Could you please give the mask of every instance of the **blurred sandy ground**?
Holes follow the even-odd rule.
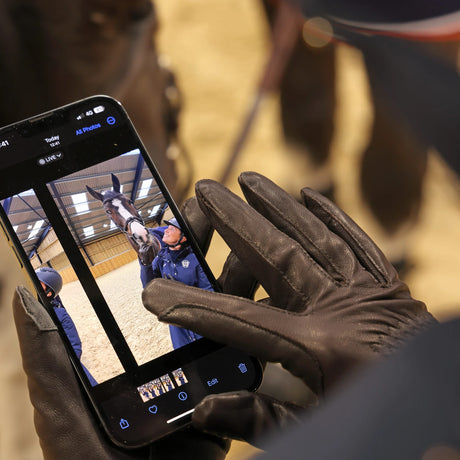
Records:
[[[185,98],[185,105],[181,120],[181,137],[193,158],[196,179],[219,177],[260,77],[268,51],[267,30],[258,0],[241,0],[227,1],[183,0],[179,2],[156,2],[160,20],[159,48],[169,59]],[[460,203],[458,183],[437,158],[432,156],[425,188],[425,200],[419,225],[413,234],[407,232],[405,244],[416,267],[407,279],[413,296],[426,302],[430,310],[441,320],[457,315],[460,308],[459,270],[460,252]],[[368,128],[371,121],[371,112],[367,97],[367,84],[359,53],[343,46],[338,56],[340,77],[338,83],[339,105],[336,116],[336,136],[333,150],[334,170],[338,184],[338,198],[341,206],[385,248],[390,246],[365,210],[357,189],[357,178],[360,155],[368,140]],[[16,263],[2,239],[0,243],[0,275],[4,282],[0,315],[0,355],[2,366],[0,377],[0,458],[14,460],[38,459],[42,457],[33,429],[32,415],[11,320],[10,303],[14,287],[22,279]],[[236,177],[243,170],[257,170],[294,193],[310,182],[308,163],[294,152],[288,152],[282,141],[278,119],[277,98],[274,94],[264,104],[230,182],[230,187],[237,192]],[[217,238],[211,247],[210,264],[217,275],[227,253],[222,242]],[[251,457],[256,451],[242,443],[234,443],[229,458],[242,460]]]

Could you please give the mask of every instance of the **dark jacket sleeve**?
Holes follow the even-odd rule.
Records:
[[[269,452],[259,460],[283,459],[288,460],[311,459],[334,460],[339,459],[408,460],[426,458],[444,459],[457,457],[460,450],[460,385],[460,318],[446,323],[435,325],[418,335],[392,355],[363,370],[334,393],[330,394],[328,400],[314,412],[310,412],[300,426],[291,427],[283,433],[268,439],[264,447]]]
[[[69,340],[78,358],[80,358],[82,353],[82,344],[77,330],[75,325],[73,321],[68,313],[65,308],[59,307],[54,307],[55,312]]]

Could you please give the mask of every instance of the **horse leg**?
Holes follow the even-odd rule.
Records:
[[[395,234],[402,225],[409,220],[415,221],[421,204],[423,179],[425,174],[427,162],[427,150],[414,138],[409,130],[390,112],[386,110],[384,101],[374,98],[375,108],[375,115],[371,140],[363,155],[361,173],[361,183],[363,196],[378,222],[389,235]]]
[[[405,241],[400,240],[403,234],[405,240],[409,235],[408,231],[416,225],[422,200],[422,188],[427,165],[427,151],[395,117],[382,106],[384,102],[377,102],[375,106],[375,116],[371,140],[369,145],[363,154],[360,178],[363,198],[383,231],[387,243],[383,242],[385,252],[400,273],[407,269],[407,260]]]
[[[408,230],[414,227],[417,223],[423,195],[423,183],[427,166],[427,146],[422,144],[405,124],[387,105],[385,98],[379,91],[379,78],[386,78],[374,72],[370,64],[366,62],[375,115],[372,131],[371,141],[363,155],[361,173],[361,184],[363,197],[377,221],[388,238],[395,240],[388,246],[388,255],[395,265],[404,270],[407,264],[406,255],[401,249],[402,245],[396,241],[395,235],[404,233],[406,240],[409,235]],[[432,52],[452,63],[456,63],[458,44],[432,44],[426,45],[427,51]]]
[[[330,148],[334,130],[334,114],[336,102],[335,87],[336,68],[335,63],[335,47],[331,44],[319,49],[308,47],[300,36],[289,61],[280,86],[280,99],[282,127],[286,141],[300,151],[311,160],[313,172],[309,185],[331,198],[333,197],[333,189],[332,176],[329,165]]]
[[[404,122],[388,106],[384,96],[379,91],[379,79],[384,77],[374,72],[371,66],[366,61],[371,95],[374,106],[374,121],[372,129],[370,142],[363,154],[360,176],[362,193],[363,198],[383,233],[380,243],[386,254],[401,274],[405,272],[408,268],[406,241],[410,235],[410,230],[416,225],[422,198],[422,187],[427,165],[427,146],[422,145],[413,135]]]
[[[334,128],[334,115],[336,103],[335,82],[336,74],[335,51],[334,45],[330,44],[320,48],[313,48],[306,43],[300,33],[280,83],[280,106],[282,129],[287,143],[304,156],[305,162],[312,169],[311,178],[308,182],[311,187],[332,198],[333,194],[332,176],[329,165],[330,151]],[[263,1],[269,22],[273,21],[274,7],[270,2]]]

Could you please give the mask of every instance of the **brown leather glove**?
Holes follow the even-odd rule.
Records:
[[[226,440],[202,433],[192,428],[185,429],[152,444],[149,448],[133,451],[123,451],[110,442],[88,407],[55,325],[42,305],[23,287],[18,287],[13,304],[15,320],[23,359],[23,366],[28,378],[30,398],[35,410],[35,424],[45,458],[54,459],[147,459],[186,458],[216,460],[225,458],[230,443]],[[201,241],[208,241],[210,228],[193,202],[185,212],[191,226],[198,217],[197,227],[201,230]]]
[[[144,289],[143,298],[145,306],[163,321],[191,329],[202,335],[244,350],[266,361],[279,362],[292,373],[302,378],[313,391],[320,395],[353,369],[396,349],[400,343],[435,321],[423,303],[413,299],[406,285],[399,279],[395,270],[368,236],[344,213],[331,202],[309,188],[302,190],[303,206],[268,179],[256,173],[243,173],[238,180],[249,205],[218,183],[208,180],[197,183],[196,193],[200,206],[214,228],[220,233],[242,264],[270,295],[269,303],[254,302],[246,298],[200,290],[173,281],[155,279]]]
[[[245,391],[232,392],[207,396],[195,409],[192,420],[193,426],[201,431],[212,433],[224,437],[248,442],[262,449],[270,435],[279,435],[280,431],[299,423],[306,409],[290,402],[280,401],[267,395]]]
[[[156,238],[152,236],[154,241],[150,244],[143,243],[139,245],[138,256],[140,261],[143,265],[147,266],[151,265],[153,261],[158,254],[161,249],[161,245]]]

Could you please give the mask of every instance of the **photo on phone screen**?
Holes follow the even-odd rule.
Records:
[[[138,447],[166,434],[189,422],[192,409],[206,394],[239,389],[255,389],[260,382],[261,372],[258,362],[245,354],[205,339],[193,331],[162,323],[143,306],[141,295],[144,287],[155,278],[166,278],[205,290],[214,290],[215,281],[198,248],[124,111],[116,100],[95,96],[49,113],[46,123],[18,125],[0,132],[9,139],[6,154],[0,160],[0,215],[13,249],[32,278],[40,296],[68,341],[67,345],[78,374],[104,426],[112,439],[120,445]]]
[[[201,337],[192,331],[162,323],[142,306],[141,295],[144,286],[155,277],[171,278],[204,289],[212,290],[212,286],[151,174],[138,149],[48,183],[47,187],[96,281],[139,366]],[[81,340],[81,360],[96,382],[101,383],[123,372],[85,292],[33,190],[29,190],[7,199],[11,223],[34,268],[51,267],[58,271],[64,282],[58,301],[71,317]],[[139,249],[143,244],[153,246],[158,253],[145,265],[140,262]]]

